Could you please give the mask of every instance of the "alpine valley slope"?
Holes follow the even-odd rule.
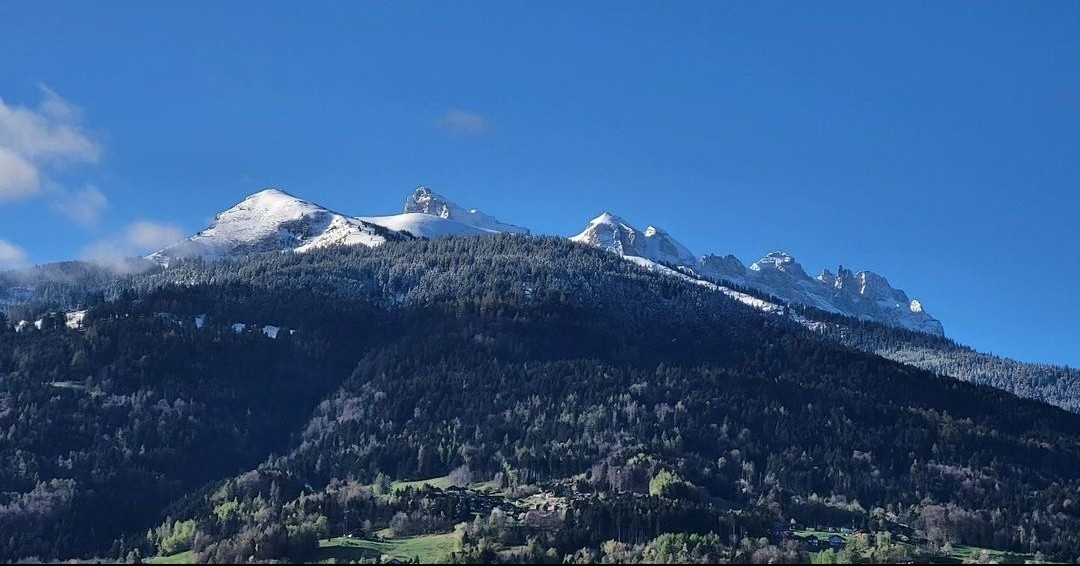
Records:
[[[884,531],[889,521],[910,527],[910,538],[933,537],[945,527],[951,542],[1069,561],[1080,554],[1080,517],[1067,502],[1080,488],[1080,416],[989,388],[959,382],[840,346],[787,318],[747,307],[659,263],[652,273],[605,251],[557,237],[495,236],[392,240],[376,246],[329,246],[300,253],[261,252],[215,261],[180,261],[130,278],[125,289],[89,301],[79,330],[55,315],[18,332],[0,325],[0,454],[11,455],[0,468],[0,561],[159,557],[197,562],[323,561],[322,544],[350,533],[359,539],[449,535],[464,522],[456,562],[597,562],[606,549],[687,546],[670,536],[686,533],[712,540],[697,562],[811,561],[810,553],[769,536],[778,522]],[[397,489],[394,483],[447,477],[461,489]],[[688,562],[641,551],[645,560],[619,553],[606,562]],[[749,544],[729,547],[711,533],[740,532]],[[920,560],[922,551],[911,545],[891,561]]]
[[[105,270],[55,265],[21,281],[23,299],[45,290],[81,300],[60,307],[8,309],[32,322],[0,325],[0,455],[0,561],[149,557],[222,563],[325,560],[324,545],[346,534],[412,541],[418,536],[456,536],[459,563],[513,561],[562,562],[681,561],[644,548],[689,548],[685,534],[712,539],[696,561],[811,561],[807,548],[769,538],[777,525],[801,524],[897,531],[914,543],[873,558],[891,563],[941,558],[947,542],[1069,561],[1080,555],[1080,515],[1072,502],[1080,488],[1080,416],[999,390],[1004,389],[1077,410],[1076,372],[1048,373],[1033,365],[996,365],[1003,383],[978,378],[986,365],[940,335],[874,322],[775,297],[765,287],[812,297],[820,291],[787,255],[775,254],[740,273],[735,258],[713,259],[711,271],[662,229],[640,231],[608,214],[575,239],[495,233],[496,221],[419,191],[411,199],[421,210],[393,216],[396,228],[346,216],[277,191],[266,191],[221,214],[200,239],[169,248],[217,261],[185,261],[183,252],[140,261],[147,269],[104,280]],[[872,304],[874,278],[842,273],[835,278]],[[975,385],[914,368],[934,356]],[[431,478],[449,478],[459,489],[396,489]],[[726,547],[720,534],[738,530],[749,544]],[[0,295],[10,294],[9,274],[0,273]],[[418,237],[414,231],[437,235],[485,234],[479,237]]]

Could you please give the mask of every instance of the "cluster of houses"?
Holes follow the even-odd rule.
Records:
[[[459,486],[450,486],[435,492],[444,496],[466,497],[470,500],[471,508],[475,511],[483,515],[489,514],[492,509],[497,508],[512,516],[520,511],[518,507],[512,503],[500,497],[472,490]]]
[[[819,528],[814,532],[804,535],[795,534],[792,527],[787,527],[782,523],[778,523],[773,533],[783,538],[798,541],[803,548],[809,551],[818,551],[830,549],[838,551],[846,547],[848,537],[863,533],[861,530],[843,527],[839,528],[835,527]],[[915,533],[914,529],[909,526],[890,521],[886,521],[883,526],[885,530],[889,532],[899,541],[906,542],[913,540]]]
[[[806,550],[814,552],[829,549],[839,551],[846,547],[847,542],[845,537],[854,535],[859,531],[849,528],[843,528],[829,527],[824,529],[820,528],[815,532],[804,535],[796,534],[795,530],[797,527],[793,519],[789,526],[782,522],[777,522],[773,529],[773,535],[778,539],[796,540]]]
[[[800,541],[807,550],[814,551],[824,550],[830,548],[837,551],[842,550],[847,545],[844,537],[838,534],[834,534],[820,538],[814,534],[810,534],[804,537],[794,536],[795,539]]]

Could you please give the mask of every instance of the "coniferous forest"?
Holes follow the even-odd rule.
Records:
[[[952,377],[946,365],[925,370],[873,355],[890,340],[883,334],[860,345],[748,307],[703,286],[652,273],[605,252],[555,238],[500,236],[390,242],[377,248],[335,248],[302,253],[259,253],[220,262],[193,261],[118,277],[86,268],[32,301],[9,305],[0,341],[0,561],[86,559],[210,562],[290,561],[613,562],[958,562],[1080,559],[1080,414]],[[87,312],[79,325],[65,313],[75,306]]]

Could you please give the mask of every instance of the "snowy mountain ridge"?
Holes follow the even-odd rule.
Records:
[[[783,251],[772,251],[748,267],[733,256],[706,255],[699,259],[666,232],[650,226],[641,232],[619,216],[606,212],[590,221],[585,229],[570,240],[610,251],[627,258],[641,258],[653,263],[684,268],[689,272],[708,280],[728,282],[740,286],[759,290],[787,302],[811,306],[826,311],[940,336],[944,335],[942,324],[923,310],[921,302],[909,299],[903,291],[892,287],[884,277],[870,271],[853,272],[840,267],[835,275],[826,269],[816,278],[810,277],[791,255]]]
[[[531,233],[528,229],[501,222],[493,217],[473,209],[466,209],[433,192],[428,187],[420,186],[406,200],[403,213],[407,214],[414,213],[432,215],[445,219],[452,220],[490,232],[524,234]]]
[[[740,301],[768,312],[784,312],[783,306],[758,299],[723,286],[723,282],[767,293],[785,303],[803,304],[830,312],[936,335],[944,335],[942,324],[924,311],[921,303],[892,287],[884,277],[869,271],[854,272],[840,266],[835,274],[827,269],[815,278],[808,275],[789,253],[773,250],[748,267],[732,255],[706,255],[699,258],[666,231],[651,225],[641,230],[613,213],[605,212],[589,221],[585,229],[569,240],[612,252],[653,271],[691,279],[710,285]],[[277,189],[267,189],[254,194],[216,216],[210,226],[192,237],[145,257],[166,267],[175,259],[195,256],[210,260],[248,252],[277,250],[300,252],[333,245],[378,246],[391,239],[427,238],[505,233],[530,234],[526,228],[508,224],[475,209],[466,209],[425,187],[419,187],[406,198],[401,214],[381,216],[346,216]]]
[[[192,237],[146,256],[150,260],[167,267],[173,259],[196,257],[212,260],[227,256],[258,251],[288,250],[298,252],[335,245],[351,245],[378,246],[390,239],[427,238],[450,235],[458,236],[488,234],[500,232],[529,233],[525,229],[502,223],[490,216],[474,210],[468,211],[421,186],[406,201],[403,214],[371,217],[353,217],[338,213],[275,188],[265,189],[249,196],[239,203],[217,215],[211,225]]]
[[[619,217],[605,211],[599,216],[591,220],[588,227],[578,235],[571,237],[571,241],[583,243],[604,249],[623,256],[636,256],[663,263],[682,265],[692,264],[695,260],[693,254],[684,246],[675,240],[665,231],[650,225],[643,231],[638,230]]]
[[[300,251],[337,244],[374,246],[383,243],[386,239],[378,226],[334,212],[278,189],[266,189],[249,196],[239,203],[217,215],[209,227],[188,239],[146,256],[150,260],[166,266],[174,259],[196,256],[211,260],[238,253],[284,249]]]

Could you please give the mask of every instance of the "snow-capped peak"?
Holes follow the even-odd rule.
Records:
[[[358,244],[371,246],[383,243],[389,232],[371,224],[333,212],[321,206],[296,197],[280,189],[269,188],[250,195],[234,206],[217,215],[209,227],[188,239],[151,254],[146,258],[166,266],[174,259],[195,256],[211,259],[243,252],[291,249],[299,251],[336,244]]]
[[[254,193],[246,197],[242,202],[261,202],[269,204],[275,202],[307,202],[282,189],[273,187],[270,187]]]
[[[750,265],[749,269],[766,280],[775,281],[790,278],[794,278],[800,280],[809,278],[803,268],[791,255],[784,251],[777,250],[770,252],[760,259]]]
[[[672,237],[669,233],[662,229],[649,225],[644,232],[645,240],[652,244],[650,251],[660,257],[672,258],[670,262],[677,265],[692,267],[697,263],[695,255],[687,248]]]
[[[196,256],[211,259],[250,251],[289,250],[301,252],[335,244],[375,246],[399,238],[481,235],[502,232],[527,234],[529,230],[501,222],[474,209],[465,209],[428,188],[419,186],[406,200],[403,213],[389,216],[355,217],[342,215],[276,188],[261,190],[217,215],[209,227],[190,238],[146,257],[167,267],[173,259]],[[892,287],[884,277],[869,271],[853,272],[840,266],[835,274],[825,268],[817,278],[810,277],[788,252],[772,251],[746,268],[735,256],[706,255],[699,260],[666,231],[651,224],[641,231],[616,214],[607,211],[590,220],[586,228],[570,240],[605,249],[661,272],[671,272],[703,282],[720,280],[762,291],[786,302],[802,304],[828,311],[942,336],[942,324],[925,312],[921,302]],[[661,264],[678,268],[660,270]]]
[[[665,231],[654,226],[649,226],[643,231],[639,230],[620,217],[609,212],[605,212],[591,220],[585,230],[569,239],[611,251],[623,256],[641,257],[652,261],[690,267],[696,266],[695,256],[684,246],[673,238]]]
[[[459,209],[461,208],[433,192],[426,187],[421,186],[415,189],[414,193],[407,198],[404,207],[403,213],[417,213],[430,214],[446,218],[450,218],[451,214],[451,207]]]
[[[884,277],[868,271],[855,273],[841,266],[835,275],[826,268],[818,278],[811,278],[791,254],[779,250],[770,252],[747,268],[734,256],[707,255],[696,261],[689,251],[663,230],[652,226],[643,231],[638,230],[617,215],[606,212],[589,221],[587,229],[570,239],[607,250],[639,263],[653,262],[691,268],[686,273],[760,290],[785,302],[807,305],[822,310],[938,335],[944,335],[941,323],[925,312],[920,301],[909,299],[902,291],[892,288]]]
[[[314,214],[330,213],[327,209],[294,196],[280,189],[268,188],[248,196],[239,203],[216,216],[212,228],[216,225],[216,232],[233,232],[238,228],[245,231],[256,230],[262,232],[275,230],[280,222],[295,219]]]
[[[821,282],[840,291],[854,284],[855,280],[855,275],[851,270],[847,269],[840,265],[835,275],[828,268],[824,268],[821,274],[815,278]]]
[[[637,236],[637,231],[621,218],[609,212],[605,211],[596,217],[590,220],[586,229],[577,235],[570,238],[570,240],[601,248],[619,255],[635,255],[626,251],[629,249],[633,250]]]
[[[354,245],[377,246],[389,239],[399,238],[479,235],[503,232],[527,234],[527,229],[503,223],[476,210],[467,210],[424,187],[420,187],[406,200],[404,213],[386,216],[362,217],[347,216],[294,196],[281,189],[269,188],[250,195],[234,206],[218,214],[209,227],[190,238],[147,256],[151,260],[167,267],[172,259],[184,257],[199,257],[210,259],[254,251],[289,250],[301,252],[330,245]]]
[[[742,283],[747,273],[747,268],[740,260],[733,255],[720,256],[713,254],[707,254],[700,259],[698,263],[701,271],[704,275],[719,279],[737,283]]]
[[[864,319],[938,335],[944,335],[943,327],[940,322],[925,312],[920,301],[909,299],[904,291],[892,287],[886,278],[871,271],[854,272],[840,265],[835,274],[826,268],[814,281],[822,285],[822,292],[816,294],[827,300],[827,309]]]
[[[419,186],[405,201],[403,213],[408,214],[415,213],[433,215],[448,220],[452,220],[490,232],[501,232],[523,234],[529,234],[529,229],[504,223],[491,216],[474,209],[467,209],[434,192],[429,187]]]
[[[607,211],[605,211],[588,222],[591,225],[603,224],[608,225],[617,225],[630,226],[627,222],[620,217]]]

